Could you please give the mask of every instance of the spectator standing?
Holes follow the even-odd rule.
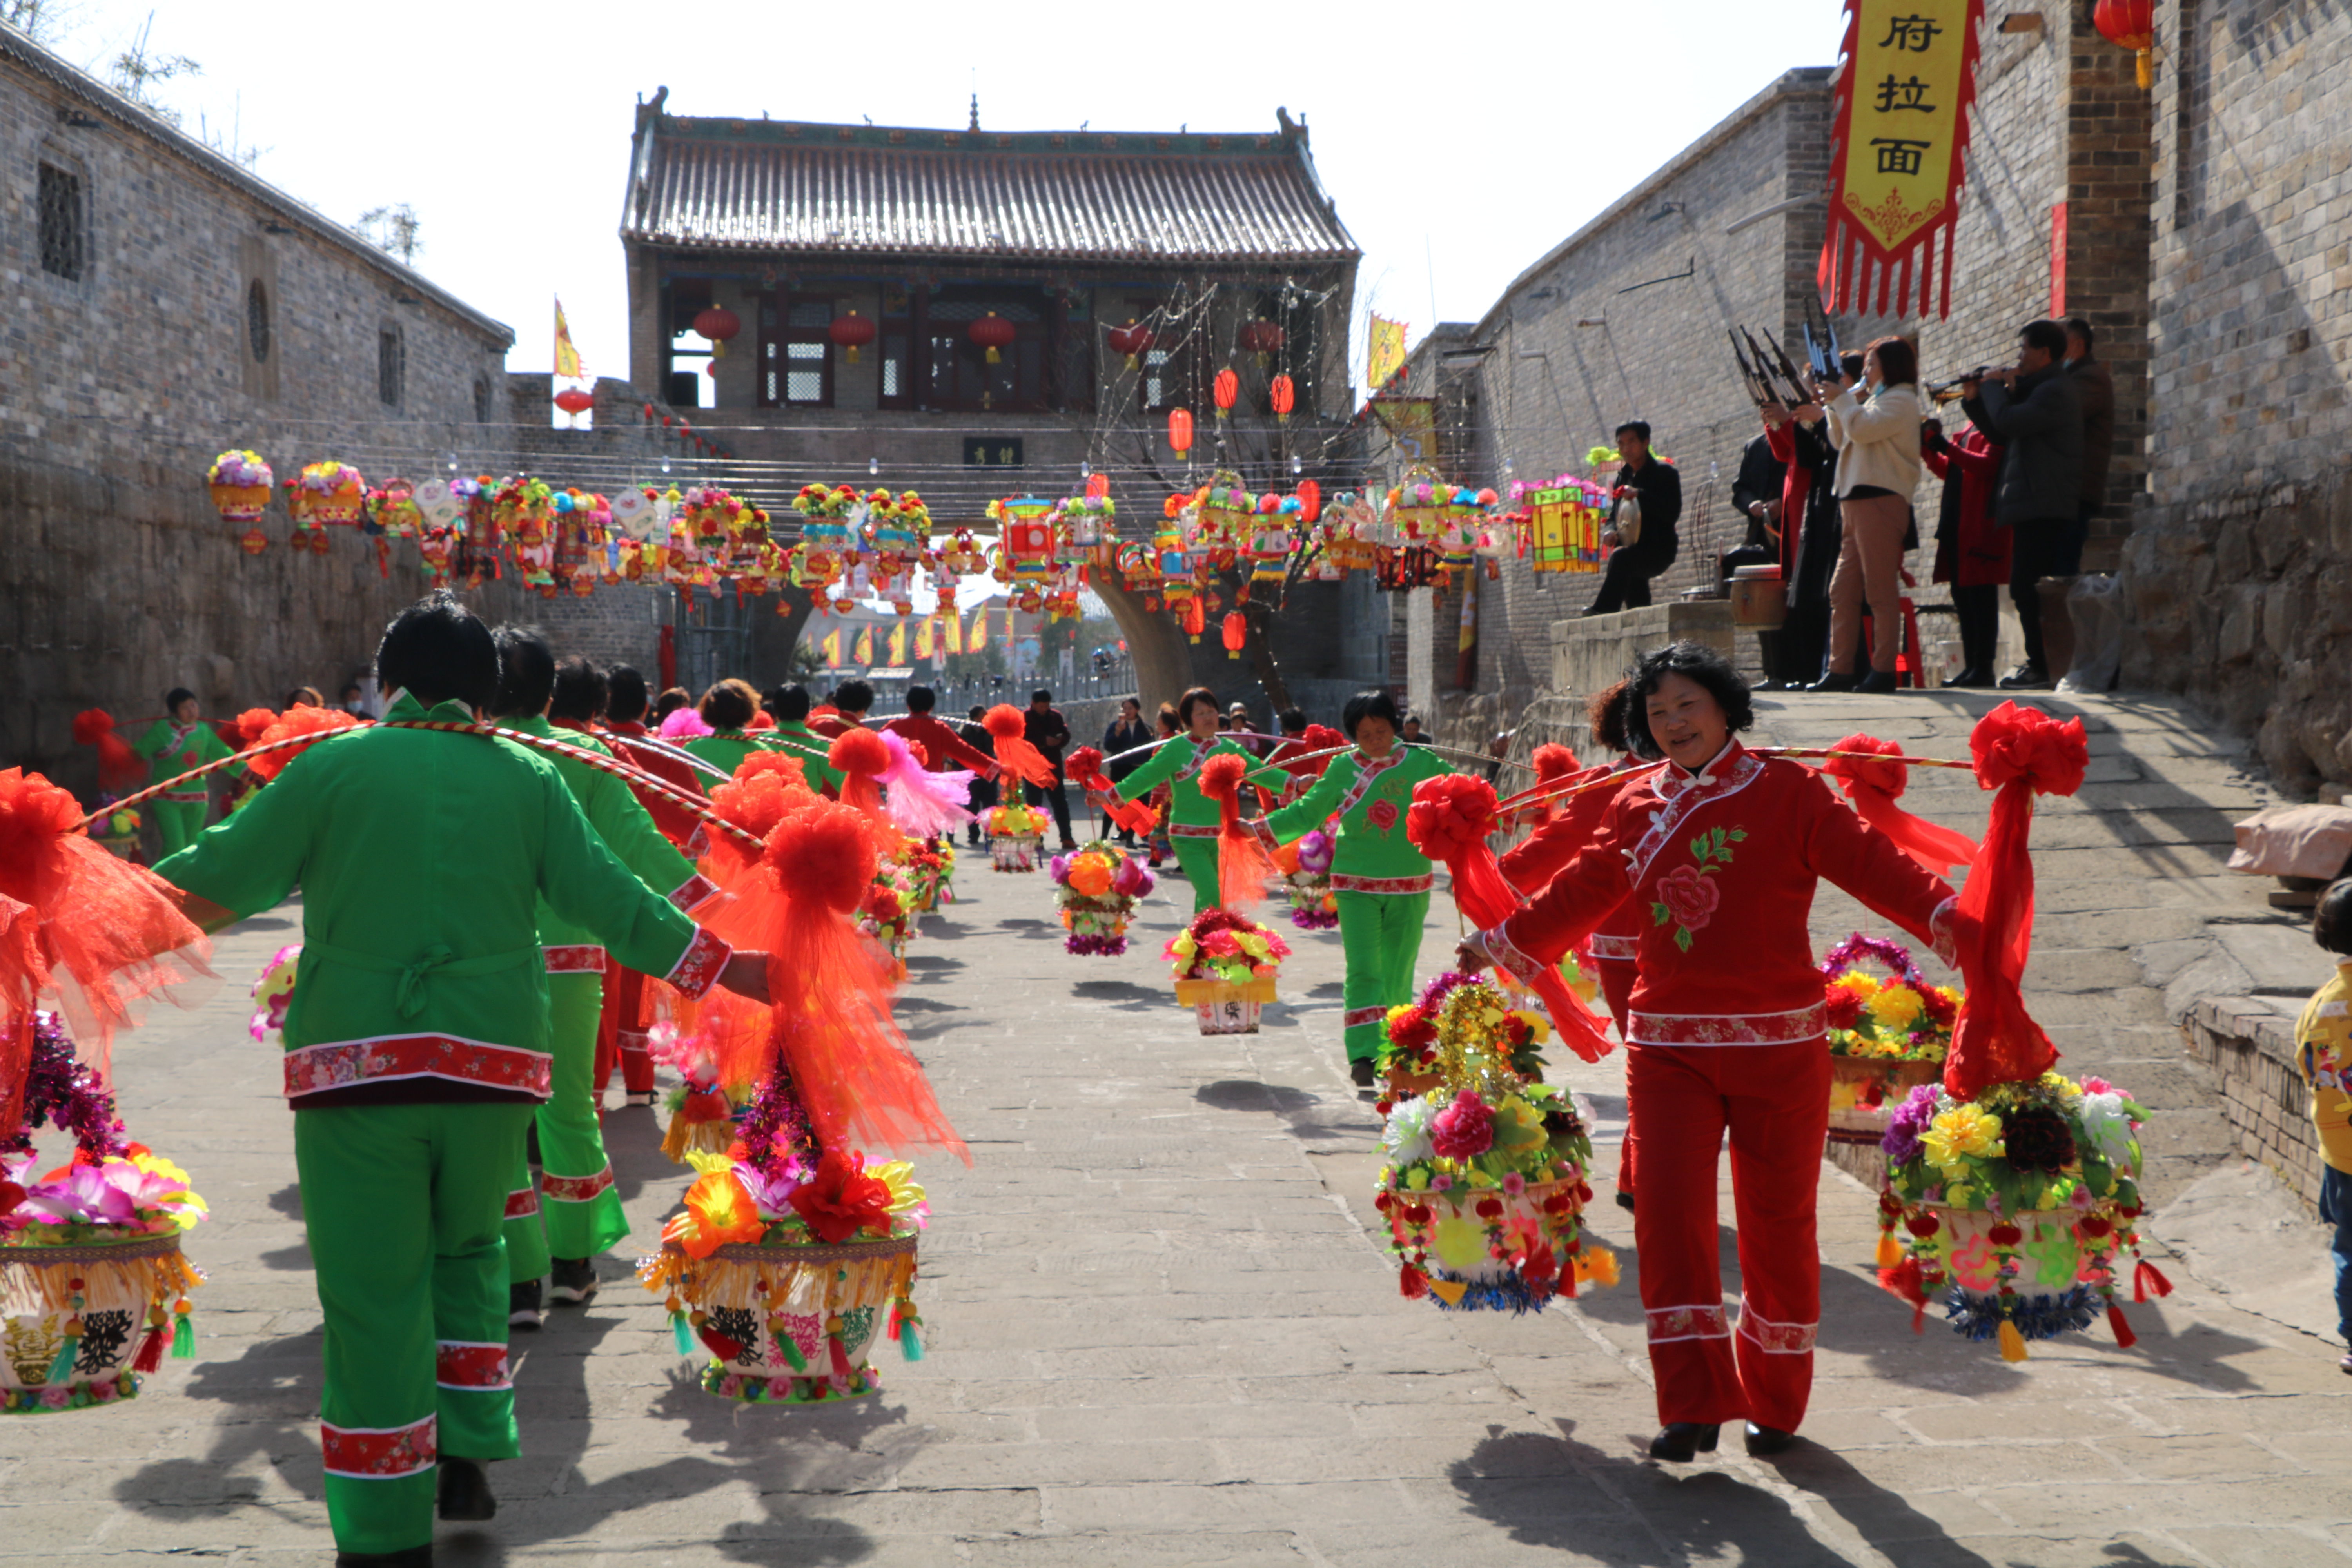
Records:
[[[1982,689],[1994,684],[1999,612],[1999,590],[2010,578],[2011,535],[1995,521],[1992,501],[2001,451],[1971,425],[1956,440],[1946,437],[1933,420],[1923,426],[1923,461],[1943,482],[1933,581],[1949,584],[1960,631],[1964,668],[1948,685]]]
[[[1828,639],[1828,585],[1841,542],[1841,531],[1832,476],[1835,458],[1818,406],[1809,404],[1792,409],[1772,403],[1760,411],[1773,451],[1785,464],[1780,511],[1783,521],[1780,543],[1787,615],[1777,640],[1782,664],[1780,681],[1783,689],[1804,689],[1822,676]]]
[[[1101,746],[1107,760],[1105,773],[1115,783],[1122,780],[1146,761],[1149,754],[1137,750],[1150,744],[1152,729],[1143,721],[1139,699],[1129,698],[1122,700],[1118,715],[1106,729]],[[1135,842],[1132,830],[1122,826],[1118,829],[1120,842],[1131,847]],[[1103,816],[1098,836],[1108,837],[1112,828],[1109,817]],[[1119,754],[1132,751],[1138,753],[1129,757]]]
[[[1408,713],[1404,718],[1402,730],[1399,738],[1404,745],[1425,746],[1431,743],[1430,738],[1424,733],[1419,715]]]
[[[2331,1245],[2339,1337],[2352,1345],[2352,880],[2338,880],[2318,899],[2313,924],[2314,941],[2338,959],[2337,973],[2310,998],[2299,1019],[2295,1033],[2297,1066],[2310,1089],[2310,1105],[2325,1166],[2318,1203],[2319,1218],[2335,1227]],[[2352,1352],[2339,1360],[2340,1370],[2352,1374]]]
[[[1883,693],[1896,690],[1895,668],[1902,631],[1900,608],[1905,538],[1911,521],[1911,497],[1919,480],[1921,409],[1916,390],[1916,355],[1907,341],[1889,336],[1872,343],[1864,353],[1864,379],[1871,394],[1866,405],[1856,398],[1854,382],[1845,375],[1821,388],[1831,438],[1838,449],[1835,486],[1840,504],[1842,536],[1838,561],[1830,586],[1832,623],[1827,672],[1814,689]],[[1869,674],[1856,679],[1865,603],[1871,613],[1873,632]]]
[[[2004,689],[2042,689],[2053,683],[2045,647],[2039,584],[2044,577],[2072,577],[2078,570],[2088,527],[2083,510],[2083,424],[2080,397],[2060,361],[2066,349],[2065,331],[2047,319],[2032,321],[2021,330],[2018,365],[1963,384],[1963,409],[1979,429],[2003,448],[1994,500],[1996,521],[2011,531],[2011,592],[2025,645],[2026,661],[1998,683]]]
[[[1061,848],[1066,851],[1077,847],[1072,833],[1065,785],[1063,751],[1072,737],[1066,718],[1052,705],[1052,691],[1042,688],[1033,692],[1030,707],[1024,712],[1024,738],[1039,751],[1053,769],[1053,782],[1048,787],[1024,784],[1024,798],[1031,806],[1046,804],[1055,820]]]
[[[283,706],[287,710],[301,705],[323,710],[326,705],[323,698],[317,689],[306,685],[295,689],[288,694]]]
[[[2110,367],[2095,355],[2095,331],[2085,317],[2071,316],[2064,324],[2067,341],[2064,368],[2081,405],[2083,423],[2081,513],[2085,525],[2103,510],[2111,464],[2115,423],[2115,390]]]
[[[340,693],[338,705],[345,713],[364,720],[373,720],[375,716],[370,710],[363,686],[358,681],[346,682]]]
[[[1638,419],[1622,425],[1613,433],[1623,460],[1615,480],[1616,515],[1631,520],[1621,502],[1629,496],[1638,500],[1639,531],[1637,540],[1621,541],[1614,517],[1602,540],[1612,545],[1599,593],[1583,616],[1597,616],[1651,605],[1650,581],[1671,568],[1678,553],[1678,521],[1683,504],[1679,475],[1671,466],[1655,460],[1650,450],[1651,426]]]
[[[974,815],[975,821],[967,827],[967,843],[975,847],[982,843],[986,814],[996,806],[1000,800],[999,785],[994,778],[976,775],[969,791],[967,808]],[[976,751],[994,761],[994,741],[982,721],[986,710],[984,706],[973,705],[969,709],[968,721],[957,727],[961,737]]]
[[[1746,534],[1741,545],[1725,556],[1722,574],[1727,579],[1737,566],[1772,564],[1781,561],[1781,520],[1788,465],[1775,451],[1769,432],[1760,432],[1745,445],[1731,492],[1732,503],[1746,520]],[[1759,631],[1757,636],[1766,678],[1758,689],[1777,690],[1788,683],[1780,657],[1779,631]]]

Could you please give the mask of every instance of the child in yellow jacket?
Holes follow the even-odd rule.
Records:
[[[2336,974],[2315,994],[2301,1015],[2296,1029],[2297,1064],[2311,1090],[2311,1109],[2325,1164],[2318,1207],[2321,1219],[2336,1227],[2332,1247],[2340,1336],[2352,1345],[2352,879],[2335,882],[2319,898],[2312,927],[2315,942],[2340,959]],[[2352,1374],[2352,1352],[2338,1363],[2344,1372]]]

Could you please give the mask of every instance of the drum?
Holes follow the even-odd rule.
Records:
[[[1786,614],[1781,569],[1778,564],[1745,565],[1734,569],[1729,587],[1733,624],[1741,627],[1759,631],[1778,630],[1785,623]]]

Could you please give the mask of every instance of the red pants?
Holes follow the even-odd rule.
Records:
[[[1790,1432],[1802,1421],[1809,1395],[1821,1293],[1815,1203],[1826,1128],[1830,1063],[1822,1040],[1799,1044],[1701,1047],[1630,1047],[1629,1100],[1642,1131],[1641,1200],[1634,1213],[1634,1229],[1660,1421],[1712,1424],[1746,1420]],[[1717,1233],[1717,1153],[1728,1129],[1742,1293],[1736,1346],[1722,1300]]]
[[[1600,985],[1622,1041],[1627,1034],[1631,994],[1638,973],[1635,963],[1630,960],[1601,959],[1593,961]],[[1616,1186],[1620,1193],[1630,1194],[1634,1191],[1635,1144],[1629,1101],[1628,1118],[1622,1140]]]
[[[655,1087],[654,1065],[649,1053],[645,994],[646,975],[609,963],[604,975],[603,1008],[596,1047],[594,1090],[600,1100],[608,1085],[616,1058],[623,1073],[625,1093],[653,1093]]]

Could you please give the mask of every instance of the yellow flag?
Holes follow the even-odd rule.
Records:
[[[951,655],[960,655],[965,652],[965,644],[960,609],[951,604],[942,606],[945,652]]]
[[[826,668],[836,669],[841,667],[843,655],[842,640],[843,635],[842,630],[836,629],[823,639],[820,645]]]
[[[924,618],[918,626],[915,642],[915,658],[919,662],[928,662],[935,658],[937,615]]]
[[[971,653],[981,653],[988,643],[988,609],[984,604],[976,610],[966,643],[966,651]]]
[[[902,619],[892,626],[887,641],[887,664],[892,667],[903,667],[907,661],[907,623]]]
[[[1406,360],[1405,324],[1372,315],[1369,320],[1368,339],[1368,392],[1377,393],[1403,365]]]
[[[870,625],[860,629],[856,639],[853,655],[853,662],[864,667],[871,667],[874,661],[873,629]]]
[[[555,346],[554,374],[559,377],[582,378],[585,374],[581,359],[569,330],[564,312],[558,297],[554,310],[554,337]]]

